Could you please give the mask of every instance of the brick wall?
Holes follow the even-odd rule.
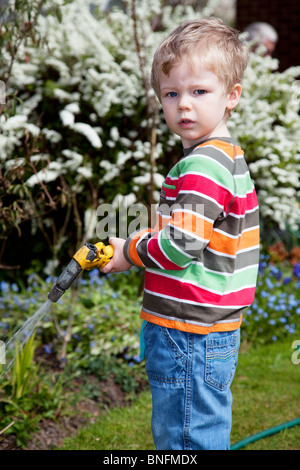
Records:
[[[280,60],[280,71],[292,66],[300,65],[300,0],[237,0],[236,5],[236,26],[239,30],[243,31],[246,26],[255,21],[262,21],[270,23],[278,32],[279,38],[275,51],[272,55]]]

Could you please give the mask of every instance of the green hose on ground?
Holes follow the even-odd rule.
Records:
[[[298,418],[293,420],[279,425],[263,431],[252,435],[232,445],[230,450],[239,450],[248,445],[256,441],[272,435],[278,433],[283,430],[298,425],[300,425],[300,417]]]

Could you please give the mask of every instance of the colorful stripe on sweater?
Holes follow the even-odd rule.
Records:
[[[164,326],[201,334],[206,334],[212,331],[227,331],[237,329],[241,323],[243,310],[254,301],[259,255],[259,212],[256,194],[242,150],[230,139],[211,139],[200,144],[174,166],[163,183],[155,228],[141,230],[131,235],[126,242],[124,254],[131,263],[146,268],[143,306],[141,316],[145,320]]]

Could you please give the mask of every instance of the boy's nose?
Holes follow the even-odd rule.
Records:
[[[185,95],[183,95],[179,98],[178,103],[178,110],[182,111],[183,110],[190,110],[192,106],[189,97]]]

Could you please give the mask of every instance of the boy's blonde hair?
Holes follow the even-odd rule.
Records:
[[[231,91],[233,87],[236,83],[241,83],[244,71],[247,66],[249,55],[247,45],[239,37],[240,33],[235,29],[228,26],[221,20],[217,18],[204,18],[206,19],[192,20],[184,23],[175,29],[160,45],[155,53],[152,66],[151,79],[151,84],[157,96],[160,100],[159,74],[162,72],[167,76],[173,67],[179,64],[183,57],[187,57],[191,63],[191,67],[195,66],[192,60],[196,57],[200,59],[200,63],[216,74],[223,84],[227,93]]]

